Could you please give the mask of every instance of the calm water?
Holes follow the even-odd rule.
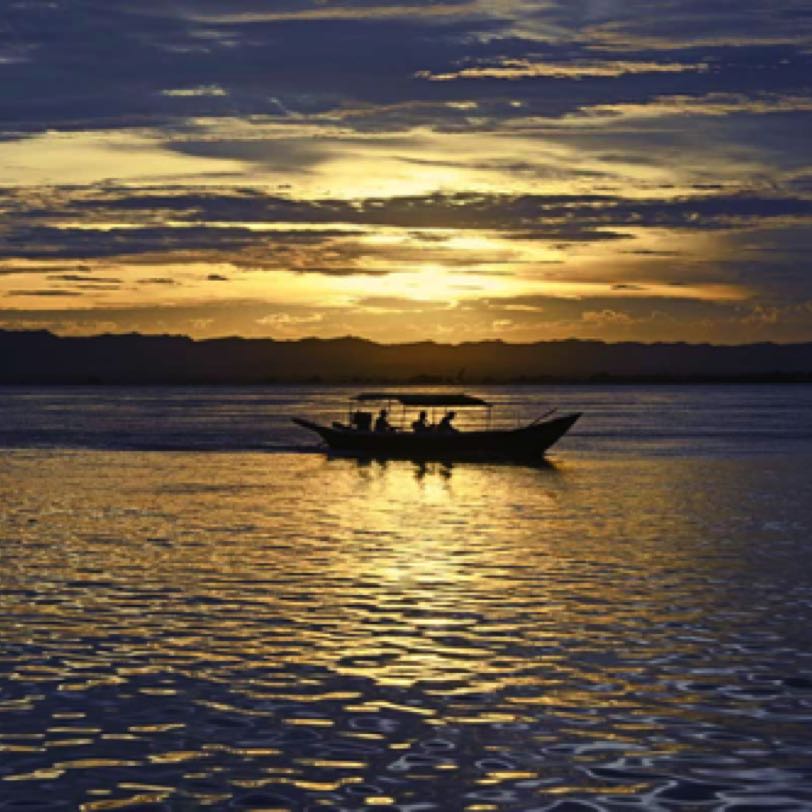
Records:
[[[534,417],[552,406],[585,411],[583,421],[554,449],[549,467],[360,462],[321,455],[307,433],[289,424],[290,413],[335,418],[346,405],[345,391],[321,389],[4,389],[0,400],[0,809],[360,809],[445,810],[812,809],[812,386],[758,387],[469,389],[499,401],[504,421]]]

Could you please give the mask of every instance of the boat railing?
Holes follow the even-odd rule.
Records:
[[[546,412],[538,417],[529,424],[531,426],[536,425],[541,422],[545,419],[553,414],[558,410],[555,407],[550,409]]]

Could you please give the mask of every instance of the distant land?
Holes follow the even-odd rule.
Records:
[[[513,345],[496,340],[451,345],[428,342],[386,345],[355,337],[285,341],[234,337],[199,340],[173,335],[109,334],[86,337],[59,337],[47,331],[0,331],[0,384],[185,384],[336,383],[379,384],[657,382],[812,381],[812,343],[794,344],[763,343],[733,346],[679,343],[612,343],[572,339]]]

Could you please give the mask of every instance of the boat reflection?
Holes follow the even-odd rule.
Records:
[[[308,619],[318,619],[317,629],[302,628],[308,660],[347,677],[364,678],[383,686],[444,685],[449,692],[490,692],[502,686],[506,671],[521,667],[519,651],[514,658],[506,652],[507,636],[498,619],[505,610],[505,589],[522,566],[548,543],[546,531],[537,535],[515,519],[516,493],[527,493],[526,506],[534,512],[536,532],[545,514],[553,517],[563,479],[555,464],[530,466],[381,460],[332,457],[326,463],[325,478],[331,480],[341,496],[330,500],[324,519],[334,529],[329,547],[321,551],[326,576],[319,582],[318,607],[310,606]],[[512,600],[537,602],[536,592],[525,597],[515,594]],[[548,565],[541,563],[536,574]]]
[[[477,467],[498,468],[502,467],[534,470],[550,474],[559,475],[563,473],[560,465],[546,457],[535,460],[490,460],[486,463],[463,462],[450,460],[399,460],[385,457],[349,455],[330,451],[324,457],[329,461],[337,464],[346,463],[353,464],[358,471],[378,470],[383,472],[391,465],[410,464],[417,480],[427,476],[437,475],[450,478],[454,470],[463,470]]]
[[[453,463],[449,462],[443,463],[431,463],[424,461],[420,461],[413,464],[414,477],[419,481],[423,479],[427,476],[431,476],[438,475],[444,478],[448,479],[452,476],[453,468]]]

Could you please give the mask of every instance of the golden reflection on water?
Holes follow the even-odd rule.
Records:
[[[0,477],[3,517],[0,688],[0,789],[26,785],[31,796],[46,798],[57,789],[90,810],[182,799],[200,806],[228,803],[294,809],[315,798],[352,809],[427,801],[442,809],[458,803],[464,785],[467,808],[525,808],[529,802],[584,793],[643,796],[663,780],[651,764],[678,764],[686,754],[700,752],[711,766],[718,750],[758,752],[770,725],[750,730],[771,683],[762,654],[781,637],[740,588],[738,574],[769,571],[734,546],[730,528],[761,533],[741,507],[760,487],[759,472],[680,460],[588,461],[539,468],[361,462],[310,455],[67,452],[61,455],[13,451]],[[780,723],[789,754],[810,709],[798,699]],[[714,488],[696,489],[698,475],[714,482]]]

